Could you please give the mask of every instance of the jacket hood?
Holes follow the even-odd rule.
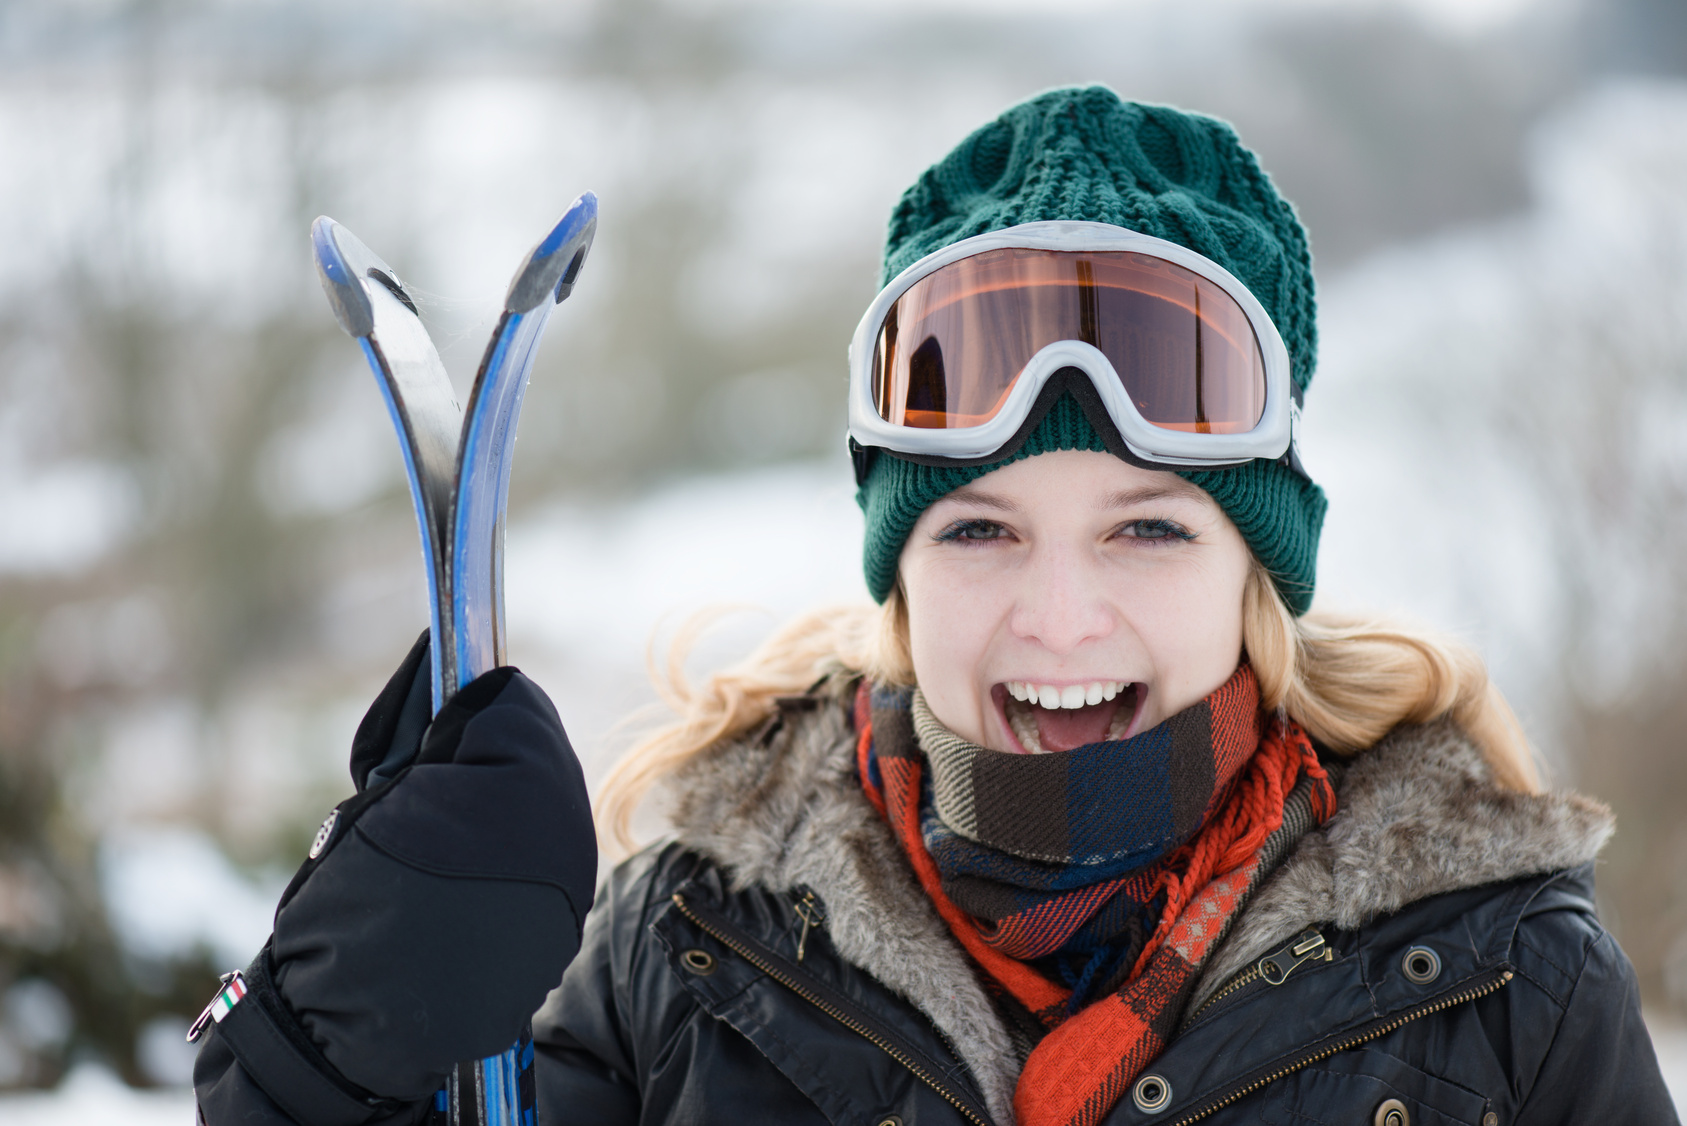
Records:
[[[827,931],[839,955],[908,999],[928,1016],[973,1072],[995,1120],[1008,1123],[1020,1062],[1005,1026],[961,948],[926,898],[891,831],[866,799],[856,775],[849,702],[853,686],[840,678],[814,695],[782,700],[777,715],[750,737],[717,745],[683,765],[670,779],[671,817],[678,842],[720,864],[738,890],[756,885],[776,894],[806,887],[825,905]],[[1190,1005],[1197,1005],[1235,972],[1310,925],[1351,929],[1431,895],[1579,866],[1592,861],[1613,830],[1612,816],[1603,805],[1575,793],[1521,794],[1498,787],[1480,751],[1450,722],[1400,728],[1352,760],[1338,784],[1338,812],[1326,826],[1309,832],[1253,896],[1203,971]]]

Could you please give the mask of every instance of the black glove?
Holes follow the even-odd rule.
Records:
[[[455,1062],[493,1055],[510,1046],[574,956],[593,893],[597,852],[584,780],[553,706],[542,691],[514,668],[492,670],[461,690],[431,722],[426,633],[368,711],[353,743],[352,774],[360,792],[336,808],[281,900],[271,941],[246,973],[247,995],[222,1019],[201,1052],[195,1078],[202,1110],[212,1126],[251,1107],[239,1089],[249,1079],[295,1121],[356,1123],[397,1115],[437,1090]],[[229,1077],[232,1053],[246,1075]]]

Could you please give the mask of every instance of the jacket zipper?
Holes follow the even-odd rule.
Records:
[[[797,948],[797,962],[801,963],[805,958],[806,944],[811,928],[823,925],[825,918],[818,905],[816,894],[811,890],[806,890],[802,898],[793,909],[802,921],[802,929]]]
[[[1209,1009],[1233,993],[1262,978],[1271,986],[1281,985],[1294,970],[1307,961],[1332,961],[1334,954],[1319,931],[1309,928],[1298,935],[1280,950],[1267,955],[1238,973],[1183,1021],[1181,1028],[1189,1028]]]
[[[671,896],[674,904],[689,920],[773,979],[845,1026],[876,1045],[941,1096],[977,1126],[992,1126],[935,1076],[865,1024],[820,997],[758,953],[752,944],[703,919],[677,891]],[[1279,1079],[1319,1061],[1385,1035],[1414,1020],[1493,993],[1511,981],[1515,973],[1508,968],[1482,982],[1374,1026],[1365,1031],[1303,1054],[1270,1074],[1236,1088],[1172,1125],[1189,1126]],[[1281,983],[1291,971],[1307,960],[1329,960],[1334,956],[1319,933],[1298,935],[1290,946],[1256,963],[1204,1004],[1200,1011],[1256,978],[1266,976],[1265,964],[1289,955],[1295,959],[1282,968],[1275,980],[1265,977],[1273,985]]]
[[[873,1043],[951,1104],[976,1126],[993,1126],[990,1122],[968,1106],[965,1100],[946,1086],[925,1067],[866,1024],[819,996],[800,981],[760,954],[753,944],[704,919],[686,900],[681,892],[671,895],[676,908],[688,919],[715,939],[734,951],[758,969],[846,1027]]]
[[[1365,1031],[1297,1057],[1271,1074],[1244,1084],[1205,1105],[1199,1110],[1178,1120],[1173,1126],[1187,1126],[1200,1120],[1277,1080],[1314,1063],[1385,1035],[1414,1020],[1493,993],[1511,981],[1515,972],[1506,968],[1480,984],[1469,987],[1371,1027]]]

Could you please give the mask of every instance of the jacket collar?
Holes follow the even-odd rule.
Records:
[[[854,734],[848,718],[852,685],[839,679],[815,695],[782,701],[779,713],[750,737],[720,744],[684,764],[670,779],[671,817],[678,841],[722,866],[736,891],[755,886],[783,894],[804,886],[825,904],[829,937],[839,955],[917,1005],[954,1046],[976,1078],[994,1120],[1008,1124],[1019,1061],[1003,1023],[959,947],[923,893],[887,826],[869,804],[855,775]],[[1256,893],[1203,973],[1193,1005],[1236,972],[1308,926],[1333,925],[1346,931],[1428,896],[1582,865],[1592,860],[1612,830],[1611,814],[1601,804],[1575,794],[1523,795],[1497,787],[1478,749],[1449,723],[1402,727],[1351,762],[1338,788],[1338,813],[1326,827],[1307,834],[1282,867]]]
[[[1573,792],[1528,795],[1498,787],[1479,749],[1449,721],[1401,728],[1352,760],[1338,787],[1338,814],[1322,829],[1308,834],[1279,870],[1254,894],[1225,943],[1207,964],[1193,998],[1196,1005],[1233,974],[1308,926],[1331,925],[1347,931],[1433,895],[1581,866],[1592,861],[1613,832],[1613,816],[1603,804]]]

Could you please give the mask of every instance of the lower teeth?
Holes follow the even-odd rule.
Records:
[[[1029,705],[1010,699],[1006,707],[1008,720],[1015,735],[1024,749],[1033,754],[1047,753],[1042,746],[1037,726]]]

